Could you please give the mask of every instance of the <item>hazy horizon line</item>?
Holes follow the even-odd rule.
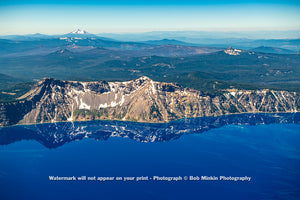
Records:
[[[300,32],[300,28],[299,28],[284,30],[279,29],[275,30],[266,29],[258,30],[235,30],[233,29],[229,30],[225,30],[211,29],[195,30],[191,29],[177,30],[176,29],[172,30],[155,30],[127,31],[111,31],[95,32],[91,32],[87,30],[89,29],[79,28],[72,29],[74,30],[68,32],[54,33],[33,32],[23,33],[0,33],[1,36],[5,36],[18,35],[22,36],[23,35],[33,35],[38,34],[51,36],[55,36],[68,34],[79,29],[84,30],[89,34],[97,35],[98,34],[141,34],[146,33],[171,32],[205,32],[210,33],[208,32],[219,33],[253,33],[274,32]]]

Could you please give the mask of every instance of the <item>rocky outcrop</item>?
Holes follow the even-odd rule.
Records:
[[[233,49],[232,47],[228,47],[228,49],[223,51],[225,52],[225,53],[229,55],[236,55],[234,56],[241,55],[239,54],[243,51],[238,49]]]
[[[10,103],[2,103],[0,106],[0,126],[8,126],[16,124],[23,124],[40,123],[64,121],[81,121],[101,119],[147,122],[168,122],[175,119],[208,116],[217,116],[235,113],[255,113],[266,112],[270,113],[281,112],[298,112],[300,109],[300,97],[298,93],[285,91],[263,90],[247,90],[227,89],[222,95],[214,96],[206,94],[200,91],[182,87],[174,83],[168,83],[156,82],[146,77],[142,77],[138,79],[126,82],[86,82],[64,81],[47,78],[41,80],[27,93],[18,99],[18,101]]]

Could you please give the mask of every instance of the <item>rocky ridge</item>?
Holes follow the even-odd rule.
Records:
[[[100,119],[146,122],[168,122],[175,119],[209,116],[218,116],[235,113],[257,113],[264,112],[268,113],[285,112],[299,112],[300,108],[300,96],[297,92],[277,91],[265,89],[263,90],[243,90],[231,89],[225,90],[222,95],[213,96],[193,89],[186,88],[174,83],[166,83],[154,81],[147,77],[142,77],[135,80],[124,82],[87,82],[63,81],[50,78],[45,78],[40,81],[27,93],[14,102],[0,104],[0,126],[8,126],[18,124],[22,124],[43,123],[65,121],[84,121]]]

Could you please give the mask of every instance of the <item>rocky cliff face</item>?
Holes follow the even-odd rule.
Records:
[[[47,78],[41,80],[27,93],[21,97],[16,102],[0,104],[0,126],[7,126],[17,124],[41,123],[63,121],[81,121],[99,119],[122,120],[144,122],[166,122],[177,119],[184,118],[208,116],[217,116],[234,113],[282,112],[298,112],[300,109],[300,95],[294,92],[265,90],[255,90],[257,91],[229,89],[225,91],[223,95],[215,96],[211,96],[196,90],[184,88],[177,84],[156,82],[146,77],[142,77],[138,79],[126,82],[84,82],[64,81]]]

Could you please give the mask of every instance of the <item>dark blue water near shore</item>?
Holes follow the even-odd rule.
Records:
[[[206,131],[201,134],[181,134],[181,130],[173,124],[172,128],[160,125],[140,124],[134,128],[129,125],[123,128],[126,123],[118,124],[117,129],[102,131],[91,131],[90,129],[96,130],[96,122],[86,122],[71,126],[71,133],[64,124],[64,132],[68,133],[68,137],[62,137],[62,131],[57,129],[61,124],[56,126],[56,135],[53,131],[54,127],[50,125],[15,127],[0,130],[0,143],[0,199],[145,199],[300,199],[300,125],[296,123],[280,123],[260,124],[252,126],[247,123],[229,123],[220,125],[222,120],[209,120],[210,124],[214,124],[213,128],[204,128],[208,125],[189,123],[190,133],[200,131],[196,127],[202,126]],[[94,176],[98,177],[111,176],[116,177],[135,176],[216,176],[251,177],[251,181],[180,181],[176,182],[158,181],[125,182],[121,181],[102,182],[98,181],[49,181],[49,176]],[[106,125],[102,122],[101,127],[117,126],[108,121]],[[12,134],[18,139],[14,140],[6,135]],[[32,134],[21,137],[20,129],[25,134]],[[68,142],[61,142],[64,138]],[[144,137],[142,132],[147,132]],[[85,137],[75,137],[80,135]]]

